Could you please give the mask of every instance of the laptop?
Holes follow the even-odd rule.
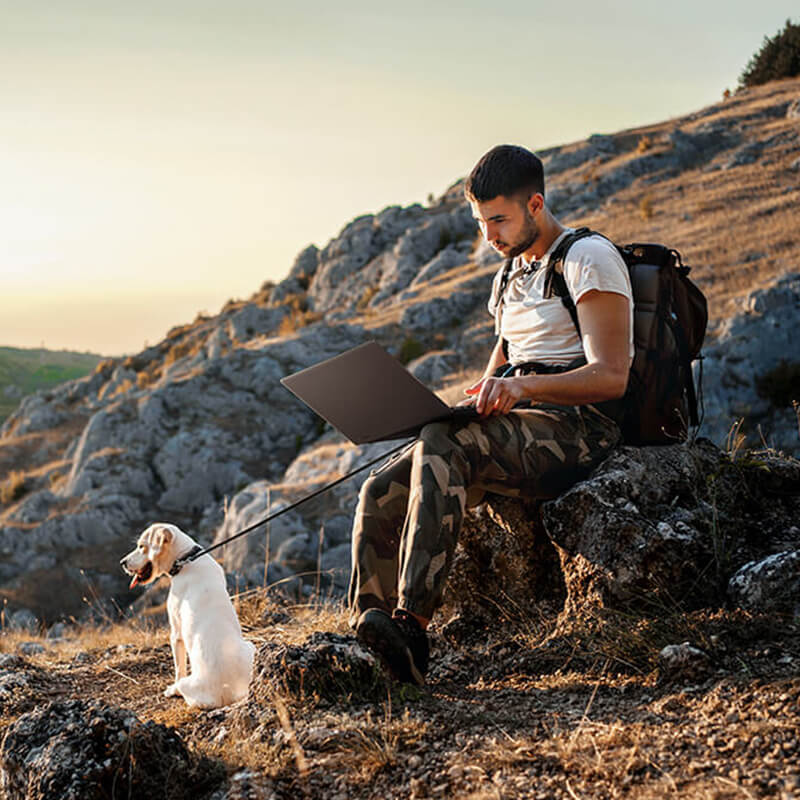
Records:
[[[450,407],[418,380],[398,361],[376,342],[371,341],[282,379],[281,383],[314,411],[355,444],[405,438],[416,435],[425,424],[434,421],[452,419],[478,419],[479,415],[473,406]]]

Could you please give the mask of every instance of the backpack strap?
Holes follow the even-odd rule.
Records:
[[[544,298],[558,296],[571,318],[580,339],[582,336],[575,304],[569,292],[563,272],[563,264],[569,250],[575,242],[592,235],[601,235],[587,227],[581,227],[563,238],[550,256],[545,275]]]
[[[601,235],[586,226],[577,229],[563,238],[549,257],[545,275],[544,298],[558,296],[571,318],[580,339],[582,338],[576,307],[569,292],[563,273],[563,262],[569,249],[576,241],[591,235]],[[503,302],[510,275],[513,259],[507,259],[504,265],[500,282],[497,308],[499,313]],[[504,356],[508,359],[508,341],[503,339],[502,347]]]
[[[504,264],[499,287],[498,299],[495,314],[502,314],[502,307],[504,303],[504,297],[510,276],[513,259],[507,259]],[[502,348],[505,359],[508,360],[508,340],[502,339]]]

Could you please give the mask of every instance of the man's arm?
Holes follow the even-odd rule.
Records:
[[[483,415],[508,413],[518,401],[528,400],[566,405],[582,405],[621,397],[626,389],[630,364],[629,349],[630,328],[628,298],[621,294],[591,290],[584,295],[577,304],[578,319],[582,333],[582,342],[587,364],[570,372],[551,375],[533,375],[503,378],[489,377],[485,372],[482,380],[466,390],[468,394],[477,395],[476,408]],[[496,346],[489,364],[495,363]]]

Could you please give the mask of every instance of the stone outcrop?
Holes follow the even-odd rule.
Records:
[[[291,697],[330,701],[337,698],[352,697],[363,700],[385,697],[385,681],[376,658],[358,644],[352,636],[318,632],[296,645],[265,644],[257,651],[247,706],[271,709],[274,703],[275,692],[288,693]]]
[[[732,577],[728,585],[728,597],[732,605],[748,610],[788,615],[796,618],[800,617],[800,550],[795,549],[774,554],[760,560],[750,562],[741,567]],[[799,533],[795,527],[794,533]]]
[[[797,554],[800,531],[794,524],[800,511],[800,462],[772,455],[736,461],[706,440],[695,444],[620,449],[600,465],[589,478],[541,507],[506,498],[491,498],[487,506],[494,525],[483,525],[474,512],[462,538],[463,553],[455,561],[449,599],[457,611],[477,605],[496,611],[497,606],[512,615],[536,603],[563,598],[565,618],[583,611],[605,607],[653,611],[725,606],[727,598],[757,612],[794,611],[797,582]],[[762,588],[748,590],[750,573],[762,574]],[[769,557],[760,565],[749,563]]]
[[[800,456],[800,438],[798,434],[798,415],[790,400],[800,396],[800,358],[795,358],[793,344],[800,321],[800,273],[788,273],[771,286],[751,292],[741,303],[741,312],[722,322],[716,337],[703,347],[702,380],[705,414],[701,433],[720,444],[726,441],[733,422],[743,418],[742,434],[746,435],[750,447],[767,446]],[[696,379],[702,374],[698,363],[695,368]]]
[[[224,772],[221,767],[190,753],[174,730],[152,722],[142,723],[131,713],[122,709],[74,700],[54,703],[24,715],[9,726],[0,745],[0,787],[8,800],[50,800],[54,798],[79,798],[83,800],[102,800],[114,796],[191,798],[211,789],[223,780]]]

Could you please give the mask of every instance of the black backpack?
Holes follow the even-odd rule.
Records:
[[[627,391],[621,404],[611,401],[608,406],[614,408],[626,443],[637,445],[673,443],[687,439],[688,425],[699,426],[697,397],[690,363],[699,356],[707,325],[707,303],[703,294],[688,277],[690,267],[683,264],[679,252],[658,244],[631,244],[622,247],[615,245],[629,270],[634,300],[634,358],[631,366]],[[545,297],[559,296],[581,336],[575,304],[569,294],[563,274],[563,262],[570,247],[578,240],[597,233],[584,226],[563,238],[550,257],[545,278]],[[508,261],[501,280],[500,297],[504,294],[511,265]]]

